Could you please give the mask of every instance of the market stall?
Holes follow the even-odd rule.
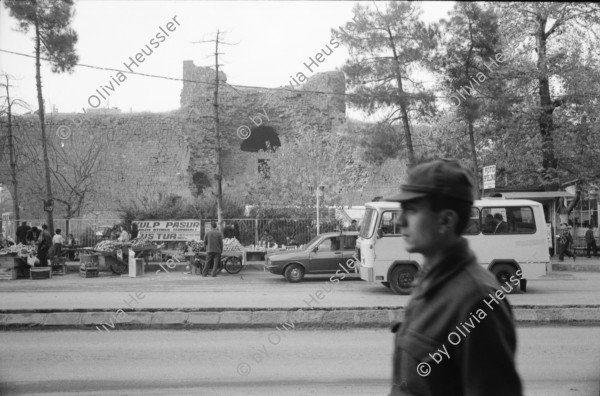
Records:
[[[8,246],[0,249],[0,279],[5,279],[30,278],[30,268],[39,263],[36,257],[37,253],[35,246],[26,245],[19,243],[19,244]]]
[[[148,237],[141,237],[128,242],[104,241],[100,242],[91,250],[87,248],[82,251],[85,255],[86,262],[95,262],[97,258],[90,258],[87,256],[97,256],[98,270],[109,270],[118,275],[125,274],[128,270],[128,256],[132,251],[135,258],[139,258],[144,259],[145,264],[148,265],[148,256],[157,250],[159,250],[161,246],[154,244]]]
[[[244,261],[244,249],[237,239],[233,238],[225,238],[223,241],[223,251],[221,255],[221,260],[220,264],[229,274],[235,274],[241,271]],[[202,267],[206,264],[206,258],[207,254],[203,242],[188,241],[186,245],[186,250],[183,255],[188,259],[192,275],[193,274],[201,274]]]

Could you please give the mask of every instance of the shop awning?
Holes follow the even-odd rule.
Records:
[[[575,195],[565,191],[544,191],[540,192],[507,192],[501,193],[504,198],[509,199],[527,199],[539,201],[546,200],[552,200],[556,198],[565,197],[573,198]]]

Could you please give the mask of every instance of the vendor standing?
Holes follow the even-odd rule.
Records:
[[[28,232],[26,238],[28,246],[29,245],[37,245],[37,241],[39,237],[40,233],[40,231],[37,227],[33,226]]]
[[[129,235],[124,226],[120,226],[120,235],[118,239],[119,242],[128,242],[130,239]]]
[[[48,266],[48,251],[52,245],[52,237],[48,231],[48,226],[44,224],[42,227],[42,231],[39,235],[37,242],[37,248],[38,252],[37,256],[40,262],[40,266],[44,267]]]
[[[31,228],[27,225],[27,222],[23,221],[21,225],[17,228],[16,232],[17,244],[20,243],[26,245],[27,245],[27,235]]]
[[[62,252],[62,247],[64,243],[64,239],[62,235],[61,234],[61,229],[56,229],[55,234],[52,239],[52,243],[54,248],[54,256],[59,257],[61,257],[60,256]]]
[[[74,237],[73,234],[69,234],[67,240],[68,253],[68,257],[70,261],[74,261],[75,259],[75,250],[76,242]]]

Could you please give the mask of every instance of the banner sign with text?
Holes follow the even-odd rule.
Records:
[[[132,224],[137,224],[138,230],[138,238],[150,236],[153,241],[200,241],[201,231],[201,222],[197,220],[156,221],[152,220],[147,220],[143,221],[133,221]]]

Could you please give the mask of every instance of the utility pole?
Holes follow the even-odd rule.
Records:
[[[217,144],[216,151],[216,169],[215,180],[217,184],[217,214],[219,227],[222,231],[223,227],[222,200],[223,196],[222,191],[222,181],[223,177],[221,155],[222,151],[221,142],[218,95],[220,82],[219,79],[219,63],[218,58],[221,53],[218,52],[219,44],[223,44],[232,45],[220,41],[219,38],[221,32],[217,29],[216,40],[193,42],[196,43],[215,42],[215,83],[213,99],[213,108],[214,130]]]
[[[221,152],[222,151],[220,138],[219,106],[218,102],[219,80],[218,45],[219,47],[219,29],[217,32],[215,43],[215,76],[214,99],[213,103],[214,115],[214,125],[217,144],[216,156],[217,166],[216,180],[217,182],[217,211],[218,223],[221,230],[223,229],[222,208],[222,175]]]

